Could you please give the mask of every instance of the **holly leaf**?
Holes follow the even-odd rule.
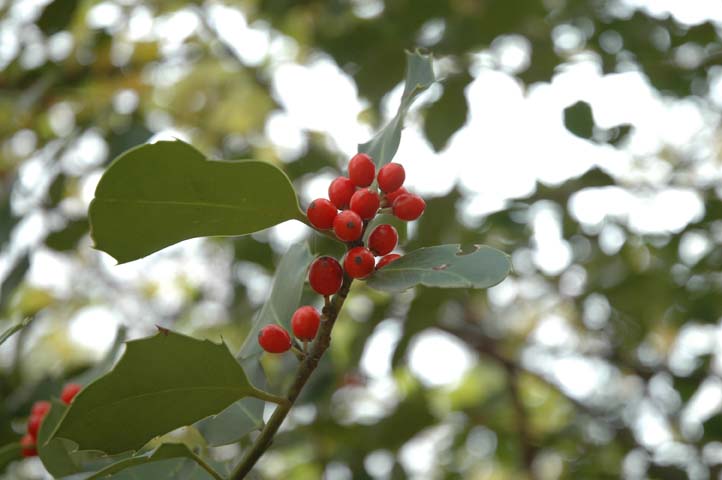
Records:
[[[250,160],[232,162],[208,160],[192,146],[177,140],[143,145],[129,150],[113,161],[99,182],[89,213],[91,232],[96,248],[108,253],[121,263],[138,259],[183,240],[205,236],[232,236],[252,233],[291,219],[304,220],[294,189],[285,173],[270,163]]]
[[[397,113],[392,120],[369,141],[358,146],[358,151],[370,155],[378,168],[390,162],[398,150],[404,118],[415,98],[435,81],[431,56],[416,52],[406,52],[407,64],[404,91]]]
[[[488,288],[501,282],[511,270],[511,264],[508,255],[491,247],[476,245],[469,249],[463,248],[459,245],[442,245],[432,247],[422,248],[411,252],[375,272],[367,281],[370,287],[380,290],[392,292],[399,292],[420,284],[430,287],[447,288]]]
[[[110,372],[84,388],[75,398],[50,438],[64,438],[77,443],[80,450],[99,450],[110,454],[139,449],[154,437],[220,412],[233,402],[248,396],[265,397],[264,393],[252,386],[243,370],[225,345],[196,339],[163,329],[155,336],[127,342],[125,353]]]

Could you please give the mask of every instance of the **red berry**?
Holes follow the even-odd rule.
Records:
[[[363,153],[358,153],[350,160],[348,168],[349,177],[353,184],[359,187],[367,187],[372,184],[375,176],[375,166],[371,158],[367,155]]]
[[[363,222],[360,216],[355,212],[351,210],[344,210],[335,217],[333,224],[333,230],[337,237],[343,241],[349,242],[354,241],[360,238],[363,230]]]
[[[61,401],[66,404],[70,404],[73,399],[82,388],[81,384],[73,383],[67,383],[63,388],[61,392],[60,397]]]
[[[380,205],[380,199],[378,194],[368,189],[364,188],[355,192],[350,201],[350,209],[357,213],[363,220],[369,220],[375,217]]]
[[[388,205],[392,205],[395,200],[395,199],[404,194],[410,193],[403,187],[400,188],[390,193],[386,193],[384,199],[385,197],[386,202]]]
[[[266,352],[273,353],[283,353],[287,351],[291,348],[291,339],[289,333],[281,326],[274,324],[269,324],[261,329],[258,335],[258,341],[260,345]]]
[[[338,212],[333,203],[325,199],[316,199],[310,203],[307,209],[307,216],[312,225],[317,228],[323,230],[329,229],[333,226],[333,221]]]
[[[355,247],[348,251],[344,260],[344,270],[353,278],[363,278],[369,275],[374,269],[375,260],[373,254],[366,247]]]
[[[37,438],[38,433],[39,429],[44,417],[36,415],[31,415],[28,421],[27,426],[27,433],[31,435],[33,438]]]
[[[402,165],[395,163],[389,163],[380,169],[377,176],[379,188],[384,192],[393,192],[401,188],[405,180],[405,171]]]
[[[403,194],[396,198],[392,207],[394,215],[401,220],[410,221],[415,220],[420,217],[424,210],[426,205],[424,200],[420,196],[413,194]]]
[[[388,254],[381,258],[378,262],[376,266],[376,270],[377,270],[384,267],[385,266],[401,257],[401,255],[397,254]]]
[[[38,416],[43,417],[47,414],[51,407],[51,403],[47,401],[38,401],[33,404],[31,411],[31,416]]]
[[[320,314],[313,306],[302,306],[296,310],[292,317],[291,324],[294,335],[301,340],[313,340],[316,336],[320,323]]]
[[[343,272],[338,261],[331,257],[325,256],[317,259],[312,263],[309,272],[309,282],[314,291],[322,295],[326,296],[334,294],[339,290],[343,279]]]
[[[355,186],[351,180],[345,177],[338,177],[333,180],[329,186],[328,193],[330,201],[339,209],[344,209],[349,207],[350,200],[356,189]]]
[[[370,250],[377,256],[382,256],[388,254],[396,247],[398,240],[398,234],[396,229],[391,225],[383,224],[375,227],[368,239],[368,245]]]
[[[20,441],[22,456],[27,457],[37,456],[36,441],[34,437],[29,434],[27,434],[22,437]]]

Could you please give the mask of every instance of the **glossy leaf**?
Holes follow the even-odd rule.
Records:
[[[216,344],[207,340],[200,340],[164,330],[155,336],[128,342],[123,356],[111,371],[82,390],[76,397],[51,438],[66,438],[77,443],[81,450],[90,449],[113,453],[139,449],[152,438],[219,412],[235,401],[246,396],[263,394],[250,384],[243,370],[224,344]]]
[[[407,66],[404,90],[397,113],[392,120],[369,141],[358,146],[358,150],[368,154],[373,158],[376,165],[380,167],[388,163],[392,160],[398,149],[405,116],[417,95],[427,89],[435,80],[431,56],[417,52],[407,52]]]
[[[24,328],[32,321],[32,317],[28,317],[23,320],[8,328],[0,334],[0,346],[9,338],[16,333]]]
[[[402,291],[420,284],[430,287],[449,288],[488,288],[501,282],[510,272],[511,266],[509,257],[504,253],[491,247],[475,246],[469,251],[457,245],[442,245],[418,249],[407,254],[374,273],[367,282],[369,286],[381,290],[393,292]]]
[[[114,161],[100,180],[90,207],[91,234],[98,249],[105,251],[122,263],[140,258],[180,241],[201,236],[231,236],[252,233],[291,219],[303,219],[294,190],[288,178],[281,170],[269,163],[250,160],[233,162],[208,160],[193,147],[181,141],[164,141],[153,144],[143,145],[128,151]]]

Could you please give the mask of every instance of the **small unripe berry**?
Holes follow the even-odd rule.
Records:
[[[365,188],[363,188],[354,193],[350,201],[350,209],[358,214],[363,220],[369,220],[375,217],[380,205],[380,199],[377,193]]]
[[[31,411],[31,416],[37,416],[44,417],[49,411],[51,407],[51,403],[47,401],[38,401],[33,404]]]
[[[281,326],[274,324],[268,324],[259,331],[258,338],[259,345],[267,352],[272,353],[283,353],[287,351],[291,348],[291,339],[289,333]]]
[[[324,230],[330,229],[333,225],[333,221],[338,212],[334,204],[328,200],[324,199],[316,199],[310,203],[307,209],[307,215],[309,220],[313,226],[319,229]]]
[[[349,177],[353,184],[359,187],[367,187],[372,184],[375,176],[375,166],[371,158],[367,155],[363,153],[358,153],[350,160],[348,168]]]
[[[296,310],[292,317],[291,324],[294,335],[300,340],[309,341],[315,339],[320,323],[320,314],[313,306],[302,306]]]
[[[405,171],[402,165],[395,163],[389,163],[380,169],[377,177],[379,188],[384,192],[393,192],[401,188],[405,180]]]
[[[373,254],[366,247],[355,247],[348,251],[344,260],[344,270],[353,278],[365,278],[373,271],[375,262]]]
[[[66,404],[70,404],[79,391],[82,389],[82,385],[75,383],[67,383],[63,388],[61,392],[60,397],[61,401]]]
[[[401,257],[401,255],[397,254],[388,254],[381,258],[378,262],[376,266],[376,270],[378,270]]]
[[[31,435],[33,438],[37,438],[38,433],[39,429],[44,417],[36,415],[32,415],[28,420],[27,427],[27,433]]]
[[[363,222],[360,216],[355,212],[351,210],[344,210],[335,217],[333,224],[333,231],[340,240],[347,242],[358,240],[361,236],[363,229]]]
[[[382,256],[388,254],[396,247],[398,240],[398,234],[396,229],[391,225],[383,224],[375,227],[368,239],[368,248],[377,256]]]
[[[339,209],[346,209],[349,205],[351,197],[356,190],[356,188],[349,178],[345,177],[338,177],[333,180],[329,186],[328,193],[330,201]]]
[[[312,289],[321,295],[327,296],[334,294],[339,290],[343,280],[343,271],[338,261],[331,257],[325,256],[317,259],[312,263],[309,272],[309,282]]]
[[[390,193],[386,193],[384,197],[385,200],[387,205],[392,205],[395,200],[395,199],[404,194],[410,193],[403,187],[400,188]]]
[[[20,441],[21,451],[23,457],[28,457],[37,456],[36,442],[35,438],[30,435],[31,434],[27,434],[22,437]]]
[[[407,221],[413,221],[420,217],[424,210],[426,205],[424,200],[420,196],[413,194],[403,194],[396,198],[392,206],[393,214],[399,219]]]

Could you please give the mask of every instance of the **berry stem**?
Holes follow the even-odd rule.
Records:
[[[253,388],[250,395],[256,398],[266,401],[277,404],[281,406],[288,405],[290,408],[290,403],[288,399],[284,397],[275,395],[265,391],[259,389]]]

